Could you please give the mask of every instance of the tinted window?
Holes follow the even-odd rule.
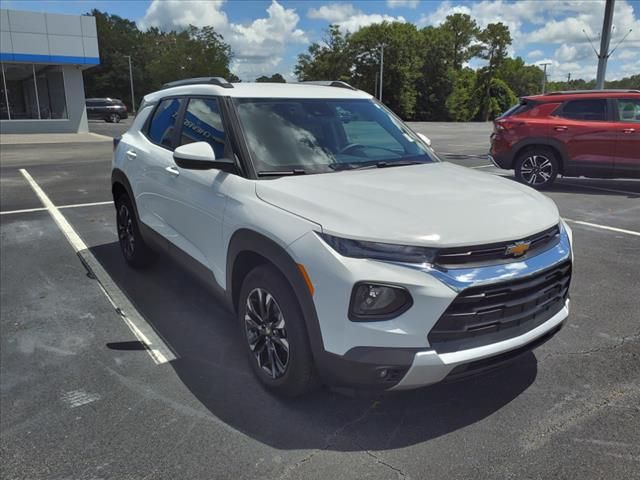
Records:
[[[209,143],[213,148],[217,159],[224,157],[225,149],[225,136],[221,113],[217,99],[191,99],[188,104],[185,114],[180,139],[180,145],[202,141]]]
[[[154,113],[148,129],[148,136],[153,142],[171,149],[173,147],[172,143],[176,120],[179,111],[183,100],[174,98],[161,101]]]
[[[640,123],[640,100],[632,99],[621,99],[617,101],[618,107],[619,116],[619,120],[623,122],[629,122]]]
[[[505,118],[523,113],[533,108],[537,103],[529,101],[523,99],[520,103],[515,105],[505,112],[498,118]]]
[[[576,120],[595,121],[606,121],[606,101],[602,99],[586,99],[584,100],[576,100],[567,102],[563,107],[561,115],[562,117]]]

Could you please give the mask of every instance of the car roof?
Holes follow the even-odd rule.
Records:
[[[523,99],[541,102],[547,102],[560,103],[568,100],[583,99],[621,98],[640,98],[640,90],[592,90],[550,92],[545,94],[526,96],[522,97]]]
[[[331,86],[297,83],[241,83],[232,83],[232,88],[209,84],[193,84],[166,88],[149,94],[144,97],[145,102],[153,103],[165,97],[183,95],[203,95],[226,96],[238,98],[274,98],[325,99],[372,99],[371,95],[363,91]]]
[[[120,102],[122,101],[116,98],[104,97],[97,97],[95,98],[86,98],[85,101],[99,101],[116,102]]]

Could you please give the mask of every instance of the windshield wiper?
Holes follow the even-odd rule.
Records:
[[[374,163],[369,162],[353,163],[344,163],[332,164],[328,166],[336,171],[349,170],[367,169],[376,168],[386,168],[398,166],[404,166],[428,163],[429,162],[418,161],[412,160],[414,161],[377,161]]]
[[[257,172],[257,176],[263,176],[267,177],[276,176],[283,176],[302,175],[306,174],[306,171],[302,169],[290,169],[292,170],[274,171],[261,171]]]

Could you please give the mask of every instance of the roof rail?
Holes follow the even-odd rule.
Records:
[[[164,89],[175,87],[188,85],[207,84],[220,86],[224,88],[234,88],[232,84],[228,82],[225,78],[221,77],[199,77],[197,78],[192,78],[174,81],[172,82],[166,83],[161,87]]]
[[[327,81],[307,81],[297,82],[303,84],[311,84],[315,85],[335,87],[340,88],[344,88],[352,90],[358,90],[346,82],[342,81],[334,80],[329,80]]]
[[[597,90],[578,90],[558,91],[550,92],[545,95],[560,95],[579,94],[602,93],[640,93],[640,90],[632,89],[607,89]]]

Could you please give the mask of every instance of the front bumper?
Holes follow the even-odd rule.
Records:
[[[455,352],[439,354],[434,350],[429,350],[417,352],[407,373],[392,389],[395,390],[412,389],[436,383],[445,379],[458,367],[487,359],[487,366],[497,365],[505,361],[510,360],[514,357],[504,354],[511,352],[522,354],[540,345],[539,339],[547,340],[559,330],[569,313],[569,302],[568,298],[563,309],[546,322],[521,336],[476,348]]]
[[[511,281],[522,281],[572,260],[570,230],[562,225],[559,242],[535,256],[505,264],[468,268],[434,269],[427,265],[402,264],[341,257],[314,235],[306,235],[292,245],[303,242],[300,247],[305,254],[304,264],[315,287],[314,302],[319,328],[308,331],[318,331],[320,335],[311,335],[310,339],[318,372],[325,383],[335,386],[383,390],[416,388],[441,381],[464,371],[473,372],[477,363],[492,364],[502,361],[513,354],[535,348],[542,338],[551,338],[569,315],[569,300],[564,301],[559,310],[544,322],[527,329],[514,330],[513,337],[488,336],[485,343],[468,345],[451,351],[444,351],[429,343],[428,335],[446,310],[463,291],[478,286],[488,286]],[[352,322],[347,317],[350,293],[354,284],[363,280],[386,282],[404,287],[411,292],[414,302],[413,307],[394,319],[375,322]]]

